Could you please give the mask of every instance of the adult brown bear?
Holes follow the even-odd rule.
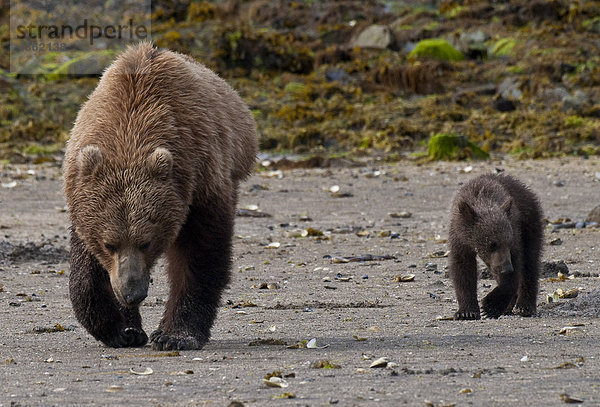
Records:
[[[543,237],[542,209],[534,193],[513,176],[486,174],[470,180],[461,187],[453,201],[450,221],[449,242],[450,249],[449,266],[459,307],[454,319],[479,319],[481,316],[477,298],[477,272],[476,255],[480,257],[488,267],[498,284],[482,301],[483,315],[489,318],[497,318],[504,313],[512,313],[513,309],[522,316],[531,316],[536,314],[541,249]]]
[[[199,349],[208,341],[222,292],[229,279],[232,252],[231,248],[238,184],[253,171],[257,150],[255,124],[248,108],[235,91],[214,73],[189,57],[166,50],[156,49],[148,42],[127,49],[104,73],[98,85],[78,114],[67,148],[64,164],[64,189],[71,220],[71,249],[70,296],[77,319],[95,338],[112,347],[141,346],[149,340],[142,328],[139,305],[147,295],[151,268],[162,254],[166,255],[170,293],[160,325],[150,338],[156,349]]]

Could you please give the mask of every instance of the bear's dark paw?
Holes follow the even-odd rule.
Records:
[[[454,314],[454,320],[476,320],[480,319],[480,315],[479,311],[469,311],[463,312],[459,311]]]
[[[204,339],[200,339],[191,335],[170,333],[159,330],[155,330],[151,335],[152,348],[156,350],[199,350],[208,342],[208,338]]]
[[[482,300],[482,312],[481,314],[483,318],[490,319],[496,319],[500,317],[504,313],[505,309],[505,307],[499,307],[495,304],[487,302],[486,303],[485,298],[483,302]]]
[[[106,345],[110,347],[118,348],[125,347],[140,347],[144,345],[148,342],[148,337],[146,333],[141,329],[132,327],[128,327],[122,330],[121,330],[114,336],[110,338],[102,339],[102,342]]]
[[[526,317],[530,317],[535,316],[537,315],[536,308],[534,307],[523,305],[517,305],[514,310],[514,313],[521,316]]]

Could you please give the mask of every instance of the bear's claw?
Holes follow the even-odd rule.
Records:
[[[125,347],[139,347],[145,345],[148,341],[148,337],[146,333],[141,329],[132,327],[127,327],[122,330],[115,336],[111,338],[102,340],[103,343],[110,347],[118,348]]]
[[[461,311],[454,313],[454,320],[476,320],[480,319],[480,313],[475,311],[465,312],[459,312]]]
[[[200,340],[197,338],[189,335],[164,333],[162,330],[156,330],[151,334],[150,339],[153,349],[160,350],[200,350],[208,341],[208,339],[204,340]]]
[[[530,317],[538,315],[534,307],[533,309],[529,306],[521,306],[517,305],[514,310],[514,313],[524,317]]]

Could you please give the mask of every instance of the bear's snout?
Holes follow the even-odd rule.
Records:
[[[514,272],[514,269],[511,262],[509,261],[508,261],[504,263],[501,268],[500,273],[510,273]]]
[[[130,306],[134,306],[139,304],[147,297],[149,282],[149,274],[146,270],[144,262],[141,253],[130,252],[128,253],[118,254],[118,258],[117,271],[115,276],[111,276],[111,283],[116,296],[123,305]]]
[[[141,287],[137,287],[123,295],[123,299],[128,306],[133,306],[138,304],[142,302],[147,296],[147,288],[145,289]]]

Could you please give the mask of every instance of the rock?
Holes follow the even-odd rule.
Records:
[[[385,49],[393,46],[394,38],[391,30],[388,26],[375,24],[368,27],[360,33],[352,45],[354,47],[373,49]]]
[[[519,88],[521,84],[516,78],[509,77],[502,81],[498,86],[498,94],[505,99],[514,100],[520,100],[522,97],[522,93]]]
[[[569,275],[569,269],[565,262],[561,260],[557,261],[553,261],[543,262],[542,269],[540,274],[540,278],[545,278],[556,277],[559,272],[565,275]]]
[[[459,37],[453,41],[453,45],[470,59],[483,59],[487,57],[487,47],[485,43],[490,37],[489,35],[480,30],[478,30],[471,32],[462,32]]]
[[[346,83],[350,82],[352,78],[348,74],[344,69],[333,67],[331,67],[326,70],[325,75],[325,80],[328,82],[332,82],[336,81],[342,83]]]
[[[563,87],[556,87],[551,89],[546,89],[541,92],[541,97],[545,103],[550,103],[562,102],[564,98],[569,97],[570,93]]]
[[[459,61],[464,59],[464,55],[460,51],[456,49],[447,41],[443,39],[426,39],[421,41],[420,41],[409,55],[409,58],[431,58],[443,61]]]
[[[585,220],[586,223],[591,222],[595,222],[599,224],[600,224],[600,205],[598,205],[589,213]]]
[[[583,105],[587,104],[589,99],[586,93],[578,89],[572,96],[570,95],[563,97],[562,101],[564,109],[572,109],[576,110],[580,109]]]
[[[494,102],[494,108],[497,110],[501,112],[508,112],[516,110],[516,107],[514,102],[508,99],[502,98],[504,97],[498,97]]]

